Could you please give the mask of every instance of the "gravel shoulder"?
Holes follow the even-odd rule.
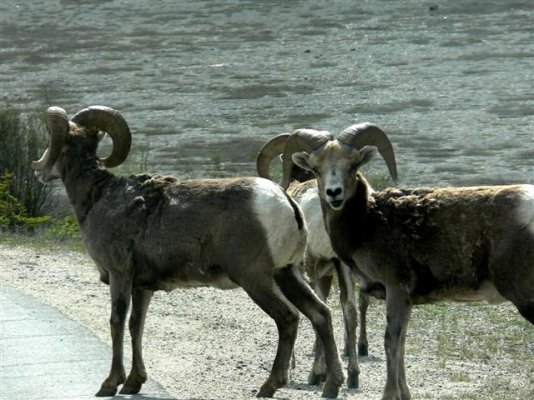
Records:
[[[276,351],[277,331],[274,322],[257,307],[242,290],[223,291],[209,288],[156,292],[147,318],[144,340],[145,360],[149,375],[163,385],[175,399],[232,399],[251,398],[266,378]],[[406,356],[408,379],[414,399],[521,399],[534,398],[534,328],[520,317],[510,304],[500,306],[447,304],[415,308],[408,334]],[[88,255],[54,247],[31,247],[0,244],[0,284],[16,287],[58,309],[72,319],[88,328],[109,345],[109,295],[107,286],[98,281],[98,274]],[[385,321],[383,302],[373,301],[369,310],[368,329],[371,356],[360,358],[360,390],[343,389],[339,397],[343,399],[380,399],[385,379],[385,358],[382,341]],[[290,384],[276,393],[277,399],[299,399],[320,398],[320,388],[306,385],[307,376],[312,363],[313,332],[308,321],[303,316],[296,346],[296,368],[292,371]],[[343,343],[342,317],[335,290],[329,303],[333,311],[338,347]],[[126,343],[125,355],[130,355],[130,343]],[[103,357],[111,359],[111,349]]]

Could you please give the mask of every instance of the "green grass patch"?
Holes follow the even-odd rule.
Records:
[[[10,246],[23,246],[41,249],[46,248],[61,248],[80,252],[84,252],[85,248],[83,244],[82,237],[75,219],[72,215],[61,218],[53,218],[49,217],[47,221],[34,231],[30,232],[26,230],[17,232],[11,231],[0,231],[0,242]]]

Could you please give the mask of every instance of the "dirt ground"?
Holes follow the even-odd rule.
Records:
[[[276,325],[241,290],[225,291],[205,288],[156,293],[149,311],[145,332],[145,359],[149,375],[158,381],[177,399],[237,399],[253,397],[267,376],[275,353],[277,338]],[[497,306],[447,305],[417,307],[414,311],[408,335],[406,355],[408,379],[414,399],[534,399],[534,328],[520,317],[510,304]],[[16,287],[55,307],[91,330],[105,342],[110,343],[108,324],[109,296],[107,287],[100,283],[92,261],[84,254],[48,247],[33,248],[0,244],[0,276],[2,284]],[[360,358],[360,388],[356,390],[341,389],[340,399],[380,399],[385,380],[385,358],[382,341],[384,329],[384,305],[373,300],[369,312],[370,357]],[[287,387],[276,392],[277,399],[299,399],[320,398],[320,388],[306,385],[307,375],[311,367],[313,335],[309,322],[302,317],[296,348],[296,366]],[[334,291],[329,303],[333,311],[338,347],[343,343],[341,312],[337,298],[338,292]],[[127,342],[125,355],[131,354]],[[103,357],[111,358],[111,349]]]

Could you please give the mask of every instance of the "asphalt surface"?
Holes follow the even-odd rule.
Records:
[[[95,399],[94,395],[109,371],[112,350],[89,330],[73,321],[57,310],[18,290],[7,286],[0,286],[0,400],[68,400]],[[119,399],[170,400],[174,399],[157,382],[150,380],[143,386],[141,394],[130,396],[119,395],[100,399]]]

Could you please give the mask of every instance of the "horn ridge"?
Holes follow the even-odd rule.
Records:
[[[388,137],[384,131],[375,124],[369,122],[365,122],[350,126],[342,131],[338,137],[338,141],[344,144],[360,149],[366,145],[371,145],[377,147],[378,151],[386,163],[389,172],[393,180],[397,182],[398,176],[394,151],[393,147]]]
[[[54,106],[47,108],[45,121],[48,133],[49,133],[49,143],[47,148],[40,159],[31,163],[31,168],[37,171],[41,171],[51,167],[56,161],[66,140],[69,129],[69,122],[67,114],[63,108]]]
[[[131,133],[128,125],[124,118],[119,111],[109,107],[96,105],[81,110],[73,116],[72,121],[82,126],[89,128],[95,128],[108,133],[112,139],[113,143],[113,149],[111,154],[106,158],[101,160],[106,168],[116,167],[124,162],[129,152],[131,145]]]
[[[267,179],[272,180],[270,173],[270,166],[274,158],[278,155],[282,154],[284,150],[287,141],[290,135],[289,133],[284,133],[277,135],[264,144],[260,150],[257,157],[256,162],[256,167],[258,175],[259,176]]]

